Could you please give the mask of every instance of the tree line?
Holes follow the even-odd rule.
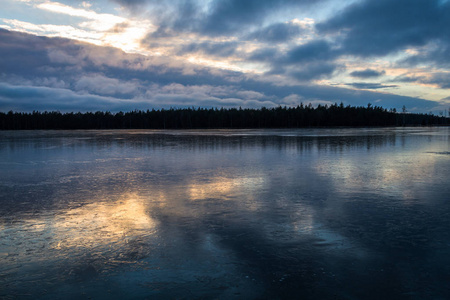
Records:
[[[0,130],[60,129],[206,129],[229,128],[297,128],[305,127],[362,126],[405,126],[450,125],[450,118],[428,114],[399,113],[394,109],[387,109],[369,104],[363,107],[347,106],[337,103],[333,105],[320,105],[316,107],[302,104],[296,107],[284,107],[252,109],[248,108],[180,108],[141,110],[114,113],[101,111],[84,113],[78,112],[62,113],[58,111],[43,112],[35,111],[31,113],[21,112],[0,112]]]

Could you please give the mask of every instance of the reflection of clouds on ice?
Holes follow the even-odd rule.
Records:
[[[362,259],[367,257],[367,251],[360,244],[321,223],[317,220],[316,211],[311,207],[305,206],[297,211],[292,210],[294,221],[290,223],[280,223],[274,222],[266,223],[264,227],[265,236],[271,240],[276,240],[277,243],[282,244],[286,243],[289,244],[298,243],[299,246],[310,249],[314,248],[318,251],[332,251],[333,255],[344,256],[353,256]]]
[[[426,258],[425,250],[433,257],[440,246],[444,258],[445,234],[441,229],[447,227],[447,193],[448,141],[439,136],[440,142],[436,142],[437,137],[409,136],[403,133],[398,136],[378,137],[373,141],[365,136],[296,138],[260,137],[220,137],[219,131],[210,136],[185,137],[185,131],[162,135],[143,131],[119,132],[89,132],[103,137],[72,144],[61,143],[61,147],[41,150],[51,142],[28,143],[19,151],[0,148],[7,156],[3,156],[2,196],[16,188],[18,192],[2,202],[0,224],[0,274],[6,274],[8,285],[15,280],[32,286],[38,276],[49,276],[49,286],[59,286],[74,276],[84,284],[93,278],[107,278],[142,286],[145,294],[151,288],[156,296],[184,297],[172,291],[186,288],[208,298],[264,298],[259,292],[272,288],[275,295],[290,284],[297,288],[299,283],[324,285],[336,282],[335,287],[359,278],[374,280],[362,287],[370,289],[386,284],[384,273],[366,274],[371,270],[392,265],[390,276],[404,272],[395,265],[398,261],[418,267],[409,257]],[[435,259],[434,266],[419,266],[432,273],[434,267],[445,273],[446,268]],[[434,200],[439,206],[426,205],[405,199]],[[25,165],[30,168],[14,167],[30,154],[35,154]],[[56,133],[50,133],[54,144],[61,140]],[[244,297],[247,290],[257,293],[254,297]],[[410,255],[405,259],[394,256],[398,253]],[[25,279],[21,277],[24,272],[31,275]]]
[[[49,225],[54,233],[54,239],[56,244],[55,249],[59,249],[71,247],[84,247],[88,248],[111,243],[126,242],[127,235],[136,235],[137,232],[142,235],[149,235],[155,230],[156,222],[148,215],[147,208],[143,199],[134,194],[124,196],[121,200],[112,203],[104,202],[94,202],[78,208],[70,209],[56,217],[53,223]]]
[[[356,152],[352,151],[342,153],[339,157],[326,158],[316,162],[314,169],[319,175],[328,176],[333,180],[336,190],[343,195],[351,195],[354,193],[361,193],[361,191],[377,193],[378,195],[393,196],[408,201],[422,198],[420,186],[426,184],[432,183],[437,180],[433,175],[441,158],[434,154],[443,152],[429,152],[428,144],[422,142],[421,146],[411,145],[403,145],[400,150],[399,145],[393,145],[392,151],[374,151],[370,154],[360,149]],[[427,201],[430,199],[423,199]]]
[[[129,253],[138,251],[133,243],[136,238],[142,239],[144,237],[148,238],[156,232],[158,222],[149,216],[148,208],[143,198],[135,194],[125,194],[116,201],[104,202],[99,199],[90,203],[74,208],[65,208],[59,211],[51,211],[35,215],[23,216],[21,220],[15,220],[9,224],[2,223],[0,229],[0,246],[7,254],[9,259],[3,263],[5,267],[11,264],[32,263],[28,260],[31,255],[34,261],[43,263],[66,258],[72,262],[81,262],[86,255],[90,256],[99,255],[101,260],[109,259],[99,254],[105,251],[112,251],[112,257],[121,256],[116,251],[126,252],[129,247]]]
[[[245,190],[252,192],[261,188],[265,181],[263,177],[253,177],[231,178],[225,178],[219,177],[211,179],[206,183],[191,183],[188,188],[191,200],[201,200],[211,198],[223,198],[228,199]]]
[[[311,233],[314,240],[313,245],[316,247],[327,247],[328,250],[334,250],[336,255],[343,255],[341,256],[351,255],[357,258],[364,258],[367,256],[367,252],[362,246],[355,242],[344,236],[338,232],[328,228],[326,228],[320,224],[314,225],[314,229]]]

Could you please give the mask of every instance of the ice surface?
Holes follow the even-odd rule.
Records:
[[[450,150],[449,127],[435,128],[388,128],[272,130],[106,131],[42,131],[0,132],[0,298],[10,299],[112,299],[293,299],[450,299],[447,285],[450,274],[450,212],[449,191]]]

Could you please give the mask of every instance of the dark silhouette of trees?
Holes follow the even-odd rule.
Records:
[[[303,127],[366,126],[393,126],[446,125],[450,124],[448,117],[429,114],[417,114],[407,113],[405,107],[402,113],[397,113],[395,109],[390,110],[369,104],[365,107],[354,107],[336,103],[332,106],[320,105],[316,107],[302,104],[296,107],[284,107],[253,109],[232,108],[228,109],[220,108],[174,108],[157,110],[153,109],[144,111],[138,110],[114,113],[97,111],[84,113],[78,112],[62,113],[57,111],[45,112],[34,111],[30,113],[16,112],[0,113],[0,130],[52,129],[187,129],[230,128],[298,128]]]

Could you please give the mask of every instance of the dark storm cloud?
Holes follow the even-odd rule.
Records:
[[[450,36],[450,2],[439,0],[366,0],[349,6],[343,12],[315,26],[320,34],[342,34],[341,40],[342,44],[342,54],[349,54],[363,57],[374,56],[383,56],[413,46],[424,46],[429,42],[437,39],[449,42]]]
[[[375,89],[388,88],[399,87],[396,85],[386,85],[378,83],[368,83],[360,82],[356,82],[354,83],[350,83],[346,85],[351,86],[352,86],[359,89]]]
[[[378,71],[370,69],[366,69],[362,71],[355,71],[350,73],[350,76],[355,77],[362,78],[366,78],[377,77],[381,76],[385,74],[385,71]]]
[[[201,52],[206,54],[211,55],[222,57],[226,57],[230,56],[234,54],[239,44],[236,42],[204,42],[202,43],[193,43],[183,46],[178,52],[179,56],[180,55],[187,53]]]
[[[253,39],[260,41],[267,42],[273,42],[277,43],[290,41],[292,39],[300,35],[302,29],[298,25],[289,23],[275,23],[253,32],[245,38],[252,40]]]

